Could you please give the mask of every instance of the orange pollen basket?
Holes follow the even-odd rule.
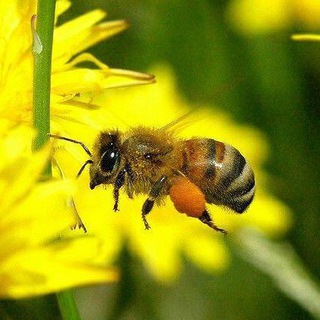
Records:
[[[191,217],[195,217],[199,218],[203,213],[205,209],[205,197],[201,190],[193,183],[186,177],[177,177],[173,180],[173,184],[169,191],[171,199],[175,207],[178,212],[183,213]]]

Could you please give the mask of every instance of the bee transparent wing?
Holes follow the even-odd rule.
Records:
[[[180,131],[187,127],[192,123],[200,120],[198,119],[203,117],[198,115],[204,113],[203,116],[205,119],[207,110],[200,107],[197,107],[187,112],[171,122],[159,129],[159,130],[177,132],[175,131]],[[228,92],[239,84],[243,81],[243,75],[239,75],[231,81],[220,85],[217,89],[213,90],[212,98],[213,100],[220,96],[226,92]]]
[[[169,131],[173,133],[178,132],[176,131],[181,131],[185,128],[191,125],[191,123],[195,122],[196,121],[195,116],[197,110],[198,112],[198,109],[194,109],[182,115],[176,119],[170,122],[164,126],[159,129],[159,131]]]

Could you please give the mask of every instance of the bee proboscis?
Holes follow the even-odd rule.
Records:
[[[145,228],[150,229],[146,216],[152,209],[155,202],[169,195],[177,211],[196,218],[216,231],[226,233],[225,230],[215,225],[206,208],[206,203],[224,206],[238,213],[244,212],[253,200],[255,189],[255,181],[253,172],[249,164],[239,151],[230,145],[208,138],[193,138],[185,140],[179,139],[166,127],[158,129],[140,126],[123,133],[117,130],[103,131],[98,134],[91,152],[82,142],[61,136],[50,134],[51,137],[79,144],[90,157],[81,168],[78,177],[87,165],[90,165],[90,190],[101,184],[113,184],[114,203],[113,210],[118,212],[119,198],[119,190],[123,187],[129,198],[133,198],[135,194],[147,194],[148,196],[142,207],[141,213]]]

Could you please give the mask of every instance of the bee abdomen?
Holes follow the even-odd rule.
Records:
[[[226,206],[235,211],[242,214],[252,201],[254,196],[255,186],[254,174],[249,164],[237,149],[231,146],[212,139],[192,139],[185,141],[184,156],[184,162],[182,170],[192,181],[198,185],[205,195],[207,203],[211,203]]]

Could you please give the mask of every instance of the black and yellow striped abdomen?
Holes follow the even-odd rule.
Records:
[[[241,213],[246,209],[253,200],[255,188],[255,181],[253,172],[249,164],[239,151],[233,147],[213,139],[202,139],[192,139],[184,141],[182,149],[183,157],[183,164],[180,170],[201,189],[205,196],[207,203],[211,203],[228,207],[236,212]]]

